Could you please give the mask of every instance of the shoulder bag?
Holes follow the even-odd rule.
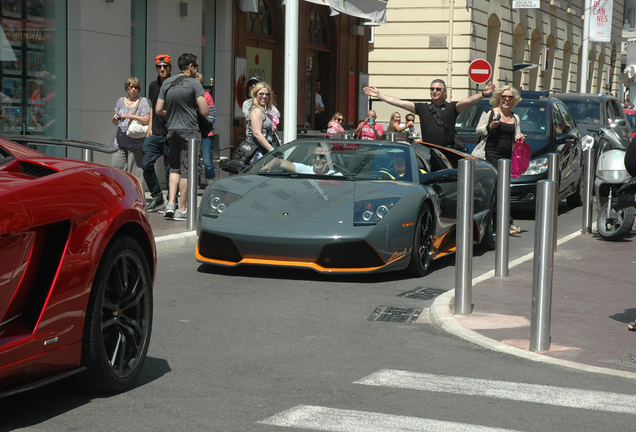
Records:
[[[483,136],[481,140],[473,150],[470,154],[476,158],[485,159],[485,151],[487,140],[489,136],[489,132],[487,134]],[[493,116],[493,110],[490,110],[489,121],[488,119],[488,124],[492,122]]]
[[[145,138],[147,135],[149,125],[142,125],[138,120],[134,119],[129,122],[126,132],[126,135],[132,138],[136,139]],[[140,104],[143,99],[144,98],[140,98],[132,114],[134,117]]]

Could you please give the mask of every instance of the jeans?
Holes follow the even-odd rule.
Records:
[[[205,178],[208,180],[214,180],[216,177],[214,163],[213,155],[214,139],[213,135],[206,138],[202,139],[202,145],[201,147],[203,162],[205,170]]]
[[[168,179],[169,169],[167,161],[167,157],[169,152],[169,148],[166,144],[166,137],[159,135],[153,135],[146,137],[143,147],[143,158],[142,160],[143,176],[145,180],[152,197],[155,198],[162,197],[162,192],[155,169],[155,163],[159,157],[164,156],[164,161],[166,180],[168,184]]]

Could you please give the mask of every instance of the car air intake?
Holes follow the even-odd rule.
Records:
[[[328,244],[322,250],[317,261],[318,264],[325,268],[362,268],[379,267],[385,265],[385,263],[374,248],[364,241],[351,242]]]
[[[19,163],[21,170],[23,174],[35,177],[44,177],[53,174],[57,173],[58,171],[40,164],[24,161],[20,161]]]
[[[200,255],[206,258],[237,263],[241,261],[243,258],[232,240],[223,236],[202,232],[199,241],[199,251]]]

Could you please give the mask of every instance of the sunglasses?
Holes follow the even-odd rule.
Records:
[[[503,95],[499,97],[502,99],[509,100],[515,99],[514,98],[514,96]]]
[[[326,160],[326,155],[322,154],[314,154],[313,156],[313,160]]]
[[[345,120],[342,118],[337,118],[336,120],[340,122],[343,122]]]
[[[170,66],[168,65],[156,65],[156,68],[159,69],[170,69]]]
[[[140,90],[140,87],[138,86],[130,86],[127,88],[132,89]]]
[[[262,97],[266,96],[270,96],[270,93],[258,93],[257,96],[262,96]]]
[[[198,68],[199,67],[198,63],[192,63],[192,65],[194,68]]]
[[[442,92],[444,89],[443,88],[431,87],[430,86],[430,91],[433,92]]]

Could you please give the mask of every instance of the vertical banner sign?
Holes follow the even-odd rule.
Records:
[[[592,0],[591,17],[589,25],[590,42],[611,42],[612,15],[613,5],[613,0]]]
[[[237,57],[235,59],[235,93],[234,114],[234,118],[244,118],[244,115],[242,111],[242,105],[245,100],[245,96],[244,96],[246,81],[249,77],[247,75],[247,58]]]
[[[348,101],[347,110],[346,123],[342,125],[347,130],[347,124],[351,123],[355,126],[357,125],[355,115],[355,100],[356,94],[355,77],[355,73],[352,71],[349,72],[348,89]]]

